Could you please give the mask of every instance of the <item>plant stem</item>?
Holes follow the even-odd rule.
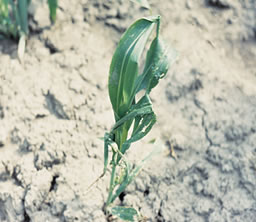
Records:
[[[117,143],[119,151],[122,153],[123,153],[122,146],[125,141],[126,141],[128,133],[127,124],[128,123],[124,123],[116,133],[117,136],[115,137],[117,138],[115,142]],[[121,159],[122,158],[120,154],[118,152],[117,157],[116,165],[117,164],[118,164]]]
[[[158,16],[157,21],[157,28],[156,32],[157,38],[159,37],[160,29],[160,16]]]
[[[21,34],[22,34],[28,35],[28,1],[26,0],[19,0],[18,3],[18,10],[20,26],[21,30]]]
[[[116,168],[116,166],[117,166],[115,161],[113,161],[113,165],[111,175],[109,190],[108,196],[106,204],[106,207],[111,203],[113,192],[115,185]],[[117,153],[115,153],[113,159],[114,160]]]

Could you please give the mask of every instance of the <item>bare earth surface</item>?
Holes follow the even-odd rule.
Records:
[[[148,221],[161,221],[180,222],[184,221],[207,222],[256,222],[256,0],[250,0],[151,0],[153,14],[160,14],[162,18],[162,35],[179,53],[179,59],[171,68],[167,76],[154,91],[152,97],[158,121],[149,136],[130,149],[129,156],[131,161],[139,160],[153,149],[153,145],[147,143],[153,138],[157,138],[166,147],[166,151],[152,159],[116,203],[136,207]],[[103,167],[103,143],[99,138],[113,125],[114,121],[107,90],[108,71],[114,49],[124,30],[136,19],[150,14],[126,0],[113,1],[101,0],[61,0],[56,25],[50,27],[47,5],[34,0],[31,9],[32,16],[30,22],[31,35],[28,43],[23,67],[16,57],[17,45],[9,40],[0,40],[0,222],[68,222],[79,221],[106,222],[107,218],[102,210],[103,205],[106,200],[109,178],[109,173],[91,190],[87,192],[88,186],[101,174]],[[176,160],[169,154],[172,145],[176,154]]]

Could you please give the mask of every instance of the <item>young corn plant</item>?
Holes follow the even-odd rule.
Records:
[[[58,0],[48,0],[48,5],[50,13],[50,18],[52,23],[55,23],[56,19],[56,13],[58,6]]]
[[[6,36],[8,38],[14,38],[15,40],[19,40],[18,53],[19,58],[23,57],[23,56],[25,49],[26,40],[28,36],[29,32],[28,23],[28,8],[31,1],[32,0],[0,0],[0,35]],[[55,22],[56,18],[56,12],[58,4],[57,0],[48,0],[48,4],[50,12],[50,18],[53,24]]]
[[[117,47],[113,56],[110,68],[108,85],[109,95],[114,114],[115,123],[110,132],[105,133],[104,140],[104,173],[106,172],[109,162],[109,148],[111,149],[112,155],[110,163],[111,169],[111,174],[108,197],[105,206],[105,210],[111,214],[119,217],[125,220],[132,221],[138,216],[138,212],[134,208],[119,207],[121,206],[111,207],[114,201],[134,179],[139,172],[146,161],[150,159],[155,152],[151,153],[140,163],[136,167],[132,168],[131,164],[126,160],[125,155],[131,144],[141,139],[149,133],[156,121],[156,116],[152,108],[152,103],[149,96],[151,91],[166,74],[170,64],[176,59],[176,54],[174,50],[170,50],[160,38],[160,16],[153,16],[146,18],[141,18],[131,25],[123,35]],[[143,72],[139,73],[140,68],[139,64],[146,45],[154,29],[156,34],[147,52]],[[142,96],[138,97],[139,91],[143,91]]]
[[[11,0],[0,0],[0,33],[7,36],[8,37],[17,38],[28,34],[28,22],[27,24],[28,16],[27,10],[29,2],[31,1],[25,0],[20,0],[16,2],[17,1]]]

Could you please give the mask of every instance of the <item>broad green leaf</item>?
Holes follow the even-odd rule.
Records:
[[[127,115],[127,117],[130,113],[134,113],[138,114],[134,117],[136,126],[135,125],[131,136],[131,137],[123,143],[121,150],[123,154],[128,150],[131,144],[141,139],[149,133],[156,121],[156,117],[152,109],[152,104],[148,95],[146,93],[146,95],[141,98],[141,99],[136,105],[132,106],[131,112]]]
[[[176,58],[177,54],[175,50],[170,51],[169,49],[161,39],[157,36],[153,41],[147,54],[146,61],[143,73],[138,77],[136,84],[136,88],[137,92],[143,89],[145,89],[148,94],[151,90],[158,84],[159,80],[165,76],[168,70],[170,64],[174,62]]]
[[[147,0],[131,0],[131,1],[139,4],[143,7],[149,9],[150,9],[150,6]]]
[[[123,123],[124,125],[125,121],[130,121],[130,119],[135,120],[139,120],[135,129],[135,126],[133,132],[129,139],[126,139],[120,148],[120,152],[123,154],[128,150],[131,144],[141,139],[149,133],[156,121],[156,117],[152,109],[152,105],[150,100],[147,94],[138,102],[138,103],[132,106],[131,110],[127,115],[117,122],[116,127],[120,127],[121,125],[119,124]],[[118,155],[117,162],[118,163],[121,159],[121,155]]]
[[[140,120],[136,128],[133,132],[131,138],[130,138],[123,143],[120,151],[124,154],[128,148],[129,148],[131,143],[135,142],[146,136],[153,126],[155,124],[156,120],[155,114],[153,112],[152,108],[152,104],[148,95],[144,95],[137,104],[133,105],[129,113],[124,117],[118,121],[116,123],[112,129],[110,133],[106,133],[104,137],[104,172],[106,172],[106,170],[108,162],[108,146],[113,142],[113,138],[110,136],[115,134],[113,133],[120,128],[124,124],[131,121],[132,120],[136,119],[136,118]],[[121,158],[120,154],[116,162],[119,162]]]
[[[126,122],[130,120],[132,120],[136,117],[152,113],[152,104],[150,100],[148,95],[145,95],[137,104],[133,105],[129,112],[128,112],[126,116],[117,121],[112,129],[112,131],[116,130],[117,129],[121,126]]]
[[[108,88],[109,86],[109,94],[112,105],[115,115],[116,120],[118,120],[124,116],[131,106],[134,100],[135,95],[133,93],[135,87],[135,83],[138,73],[138,63],[144,48],[147,40],[153,28],[154,23],[158,20],[155,16],[154,18],[146,19],[144,18],[137,21],[125,32],[121,39],[113,56],[110,68],[109,81]]]
[[[141,139],[147,135],[149,133],[156,121],[156,117],[155,114],[151,113],[153,114],[147,115],[142,117],[142,121],[140,125],[139,125],[137,129],[137,133],[135,133],[127,140],[123,143],[121,152],[124,154],[129,148],[131,144],[132,143],[137,141]]]
[[[148,95],[145,95],[145,96],[141,98],[139,102],[131,107],[130,111],[127,114],[127,115],[122,118],[118,121],[116,123],[112,129],[111,134],[113,134],[116,132],[120,132],[121,136],[124,134],[124,126],[128,123],[132,122],[133,120],[137,118],[142,119],[141,123],[138,125],[136,133],[133,132],[132,136],[128,141],[126,137],[125,137],[122,144],[119,148],[122,154],[123,152],[123,155],[128,148],[129,148],[131,143],[137,141],[143,137],[150,131],[156,120],[155,116],[152,110],[152,104],[150,100]],[[117,164],[120,160],[122,156],[118,155],[117,162]],[[115,141],[118,145],[118,143],[115,137]],[[127,134],[124,135],[127,136]]]
[[[121,219],[127,221],[136,221],[134,220],[138,218],[138,213],[134,208],[126,207],[116,206],[112,208],[111,207],[111,211],[112,215],[118,216]]]
[[[0,0],[0,17],[1,19],[8,18],[9,14],[8,6],[9,0]]]
[[[12,14],[16,14],[10,11],[9,5],[12,4],[11,0],[0,0],[0,33],[2,34],[6,37],[11,37],[11,36],[15,38],[17,37],[17,28],[14,20],[12,20]]]
[[[18,3],[18,18],[19,16],[18,20],[21,30],[21,32],[25,34],[26,35],[28,35],[28,0],[19,0]],[[16,19],[17,21],[17,18]]]
[[[48,4],[50,12],[50,18],[53,24],[54,22],[55,24],[56,18],[56,13],[58,6],[58,0],[48,0]]]
[[[12,8],[12,12],[14,16],[16,25],[16,27],[20,26],[20,20],[18,11],[15,2],[14,4],[14,0],[10,0],[11,8]]]

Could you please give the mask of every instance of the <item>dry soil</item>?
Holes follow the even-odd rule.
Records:
[[[108,70],[114,50],[124,30],[137,18],[149,15],[149,12],[126,0],[59,0],[57,23],[51,27],[46,2],[33,1],[30,10],[30,33],[23,64],[17,60],[17,44],[10,40],[0,40],[0,222],[68,222],[79,221],[104,222],[108,221],[102,209],[107,194],[109,174],[99,181],[91,191],[87,192],[88,186],[101,174],[103,167],[103,142],[99,139],[115,123],[107,93]],[[150,0],[153,14],[160,14],[162,18],[161,33],[165,40],[179,52],[179,59],[170,69],[167,76],[153,92],[152,98],[158,121],[149,136],[132,148],[128,154],[130,160],[135,162],[151,151],[155,147],[147,142],[156,137],[166,151],[152,159],[133,183],[129,186],[116,203],[136,207],[148,222],[181,222],[186,221],[201,222],[256,222],[256,0]],[[175,150],[176,158],[170,153],[171,146]]]

